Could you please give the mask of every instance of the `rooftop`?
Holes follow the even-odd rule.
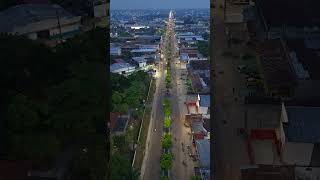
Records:
[[[192,129],[193,133],[197,133],[195,134],[199,133],[203,133],[201,132],[206,133],[207,132],[205,128],[203,126],[203,122],[199,121],[195,121],[193,122],[192,123]]]
[[[280,40],[276,39],[278,40],[269,40],[261,44],[259,48],[260,53],[260,64],[261,62],[263,76],[268,88],[275,88],[292,86],[295,82],[296,78],[293,69],[292,65],[290,64],[290,60],[287,56],[283,45]]]
[[[247,180],[290,180],[294,179],[294,167],[292,166],[285,166],[265,165],[258,165],[256,166],[249,167],[247,168],[243,168],[241,169],[242,179]]]
[[[60,6],[59,5],[45,4],[22,4],[20,5],[14,6],[0,12],[0,20],[1,24],[0,28],[0,32],[11,32],[15,30],[15,28],[25,26],[29,24],[38,22],[50,19],[57,19],[57,13],[58,13],[60,17],[70,18],[74,17],[73,15],[66,11]],[[10,19],[9,21],[7,20]]]
[[[200,100],[199,105],[203,107],[210,107],[210,95],[200,95]]]
[[[286,135],[287,140],[290,142],[313,143],[320,143],[320,133],[319,129],[320,125],[319,116],[320,118],[320,107],[311,107],[287,106],[286,109],[288,117],[288,125],[284,126],[284,130]]]
[[[196,60],[194,61],[190,61],[188,65],[191,69],[192,67],[192,70],[210,70],[210,62],[207,60]]]
[[[114,71],[124,68],[134,68],[134,66],[133,66],[128,63],[115,63],[111,65],[110,66],[110,70],[111,72]]]
[[[199,156],[200,166],[202,168],[210,168],[210,140],[206,139],[201,139],[203,140],[196,140],[196,145]]]
[[[320,12],[318,7],[320,6],[320,1],[316,0],[303,0],[305,1],[297,0],[256,0],[256,5],[261,14],[267,26],[281,26],[285,24],[291,26],[299,27],[308,26],[320,26]]]
[[[132,57],[132,60],[139,63],[147,62],[147,60],[143,57]]]
[[[139,49],[135,49],[131,50],[131,53],[138,53],[151,52],[155,52],[158,50],[155,48],[141,48]]]
[[[127,123],[129,119],[129,116],[125,116],[121,115],[123,116],[118,117],[116,124],[113,130],[113,132],[123,132],[126,127]]]

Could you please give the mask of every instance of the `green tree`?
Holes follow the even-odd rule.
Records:
[[[120,153],[124,153],[128,152],[128,145],[129,145],[127,140],[125,136],[126,135],[122,135],[118,136],[113,136],[113,145],[118,149]]]
[[[166,128],[170,128],[171,125],[171,121],[169,117],[165,117],[164,124],[165,129]]]
[[[198,49],[201,54],[206,57],[208,57],[209,51],[209,46],[207,42],[203,41],[198,41],[197,44]]]
[[[166,176],[162,176],[161,179],[162,180],[168,180],[170,179]]]
[[[170,169],[172,166],[172,155],[168,153],[164,153],[161,157],[161,159],[160,163],[161,169],[166,170]]]
[[[122,179],[131,180],[138,180],[140,175],[139,171],[135,169],[131,166],[131,163],[128,158],[124,157],[117,153],[116,153],[111,156],[111,160],[109,164],[110,168],[110,179],[115,180],[124,180]]]
[[[163,148],[168,149],[172,147],[172,135],[169,133],[165,133],[163,137],[162,138],[162,144]]]
[[[202,179],[198,176],[191,176],[190,180],[200,180]]]

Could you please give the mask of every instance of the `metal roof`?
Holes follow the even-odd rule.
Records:
[[[201,140],[196,140],[196,145],[199,157],[200,165],[201,168],[207,168],[205,167],[209,168],[210,166],[210,141],[208,139],[205,139]]]
[[[320,143],[320,130],[319,132],[320,123],[319,119],[320,115],[320,107],[304,107],[293,106],[289,107],[285,107],[288,115],[288,125],[284,127],[285,134],[288,141],[291,142],[315,143]]]
[[[135,49],[131,50],[131,53],[139,53],[142,52],[140,53],[149,52],[155,52],[158,50],[155,48],[142,48],[140,49]]]
[[[210,107],[210,95],[200,95],[200,103],[199,101],[200,106],[205,107]]]
[[[115,63],[111,65],[110,66],[110,70],[111,72],[115,71],[119,69],[126,68],[134,68],[134,66],[133,66],[128,63]]]
[[[11,7],[5,10],[0,12],[0,20],[1,24],[0,28],[0,32],[10,32],[14,31],[15,28],[19,27],[23,27],[29,24],[30,24],[50,19],[57,19],[57,14],[58,12],[60,18],[73,18],[74,16],[65,10],[60,6],[59,5],[39,4],[22,4],[24,5],[19,5]],[[61,23],[63,23],[62,20]],[[54,25],[57,26],[57,24]]]

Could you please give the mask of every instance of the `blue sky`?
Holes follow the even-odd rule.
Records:
[[[157,8],[164,9],[185,8],[209,8],[210,6],[210,0],[110,0],[110,5],[111,9],[148,9]]]

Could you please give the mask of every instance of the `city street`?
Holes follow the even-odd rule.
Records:
[[[170,98],[172,107],[172,117],[171,115],[172,123],[171,132],[174,139],[171,151],[173,155],[173,165],[171,171],[171,175],[172,179],[189,179],[194,173],[194,163],[188,152],[186,147],[188,146],[192,147],[191,129],[184,126],[184,120],[187,110],[185,104],[187,93],[185,85],[186,73],[186,65],[181,65],[179,59],[175,57],[177,43],[174,34],[174,19],[169,19],[166,34],[166,40],[164,45],[162,51],[165,56],[163,60],[159,65],[156,81],[156,91],[155,91],[151,117],[146,145],[146,151],[141,170],[141,176],[143,180],[147,180],[152,179],[156,180],[160,179],[161,175],[160,160],[162,147],[161,146],[161,138],[163,131],[163,125],[164,117],[163,106],[162,104],[166,93],[165,82],[165,70],[166,62],[170,64],[171,68],[172,86],[168,97]],[[169,43],[171,43],[170,50],[167,49]],[[184,160],[185,166],[183,163]]]
[[[186,97],[187,94],[185,85],[185,81],[181,79],[182,75],[181,74],[186,71],[185,66],[181,66],[179,59],[175,58],[174,56],[176,52],[177,45],[176,40],[174,34],[174,24],[173,21],[170,30],[172,35],[170,40],[173,45],[171,52],[171,57],[172,61],[169,62],[171,67],[172,85],[171,95],[172,109],[172,127],[171,131],[173,136],[176,140],[173,142],[173,146],[172,151],[174,158],[172,171],[172,175],[173,179],[178,179],[176,180],[185,179],[189,179],[194,173],[194,163],[189,155],[186,147],[188,146],[192,147],[191,132],[190,128],[184,127],[184,118],[187,113],[187,109],[185,105]],[[183,165],[182,161],[186,162],[186,165]]]
[[[165,91],[164,80],[165,76],[164,69],[165,64],[160,62],[156,80],[156,88],[153,101],[152,108],[151,117],[150,121],[146,146],[145,154],[143,162],[141,169],[141,180],[147,180],[151,179],[155,180],[159,180],[161,171],[160,166],[160,160],[162,147],[161,144],[161,138],[163,129],[164,114],[162,104]]]

